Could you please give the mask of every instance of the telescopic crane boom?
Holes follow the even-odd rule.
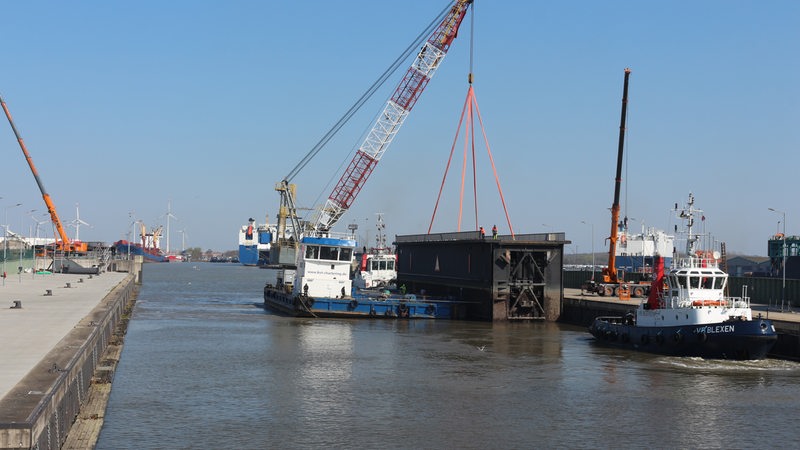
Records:
[[[15,135],[20,147],[38,185],[52,221],[61,239],[59,243],[59,250],[70,252],[83,252],[87,251],[87,243],[73,242],[69,239],[59,218],[54,205],[49,195],[45,189],[37,171],[30,155],[27,150],[23,140],[15,126],[14,122],[5,102],[0,95],[0,103]]]
[[[624,142],[626,127],[626,115],[628,99],[628,89],[629,77],[631,70],[627,67],[624,73],[624,82],[618,148],[618,153],[616,171],[614,198],[611,210],[611,233],[609,239],[609,251],[607,268],[603,269],[602,275],[604,283],[618,283],[619,281],[615,264],[616,250],[616,246],[618,235],[620,205],[619,201],[620,197],[622,166],[623,162]]]

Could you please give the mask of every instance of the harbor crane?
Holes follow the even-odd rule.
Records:
[[[56,242],[58,251],[83,253],[87,252],[87,244],[76,240],[71,242],[56,211],[55,205],[53,203],[43,184],[25,144],[14,123],[11,115],[4,101],[0,95],[0,103],[14,133],[26,160],[30,168],[41,193],[51,219],[61,240]]]
[[[639,297],[647,295],[650,289],[650,284],[641,283],[632,285],[624,282],[624,276],[617,271],[616,264],[616,250],[618,238],[620,207],[620,195],[622,176],[622,170],[627,111],[629,78],[631,70],[626,68],[624,74],[624,82],[619,135],[614,196],[611,212],[611,227],[609,240],[608,260],[607,267],[602,270],[602,280],[599,284],[592,280],[586,283],[586,290],[605,296],[630,295],[632,291],[634,297]]]
[[[360,107],[360,99],[320,142],[275,188],[281,198],[278,214],[277,251],[271,252],[271,262],[275,264],[293,263],[293,251],[302,235],[326,235],[349,209],[431,79],[448,51],[473,0],[457,0],[443,12],[444,16],[427,39],[362,143],[323,206],[319,207],[310,221],[301,224],[296,212],[296,186],[290,181],[319,150],[352,114],[354,108]],[[287,238],[287,220],[291,221],[292,235]],[[367,92],[374,91],[375,85]]]

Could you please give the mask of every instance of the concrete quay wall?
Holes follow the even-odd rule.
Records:
[[[102,363],[101,358],[113,336],[116,326],[123,316],[125,307],[135,294],[137,273],[127,275],[103,297],[101,301],[19,382],[0,401],[0,449],[21,448],[60,449],[72,424],[86,398],[95,370]]]

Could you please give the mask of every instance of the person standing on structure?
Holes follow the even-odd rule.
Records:
[[[485,232],[483,227],[481,225],[479,228],[480,237],[481,239],[485,239]]]
[[[493,225],[492,232],[492,237],[493,239],[497,239],[497,229],[496,225]]]

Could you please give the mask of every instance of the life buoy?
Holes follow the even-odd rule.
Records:
[[[397,308],[398,315],[401,317],[408,317],[408,307],[405,303],[400,303]]]
[[[350,301],[349,304],[350,309],[353,310],[357,308],[358,306],[358,301],[354,299]]]
[[[702,332],[698,333],[698,338],[699,342],[706,342],[707,340],[707,335],[705,332]]]

